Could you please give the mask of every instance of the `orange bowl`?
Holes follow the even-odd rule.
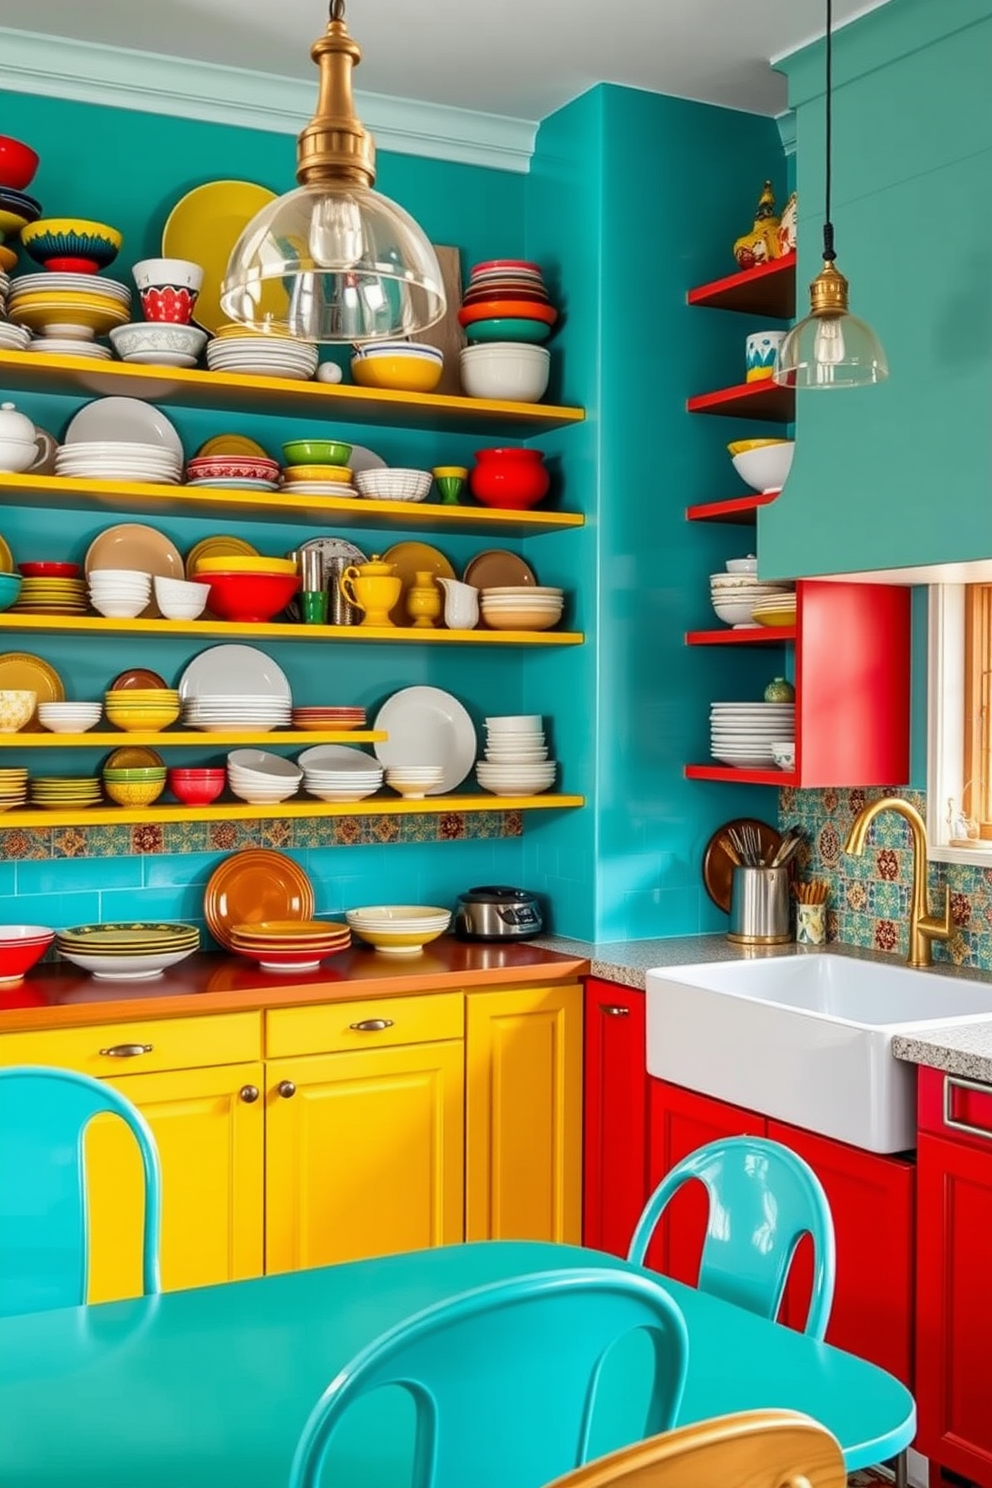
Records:
[[[552,306],[508,298],[480,301],[461,308],[458,312],[459,323],[464,327],[480,320],[495,318],[515,318],[539,320],[550,326],[556,323],[558,316],[557,310]]]

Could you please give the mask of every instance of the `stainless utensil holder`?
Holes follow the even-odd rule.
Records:
[[[350,560],[343,557],[332,557],[324,561],[324,569],[328,592],[328,624],[340,626],[352,626],[358,623],[361,614],[355,605],[348,601],[340,589],[340,578],[350,565]]]
[[[732,873],[729,940],[736,943],[752,945],[782,944],[791,941],[790,918],[790,871],[788,866],[774,868],[764,867],[735,866]]]

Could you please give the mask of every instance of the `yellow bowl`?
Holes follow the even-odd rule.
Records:
[[[443,364],[432,358],[397,355],[393,356],[377,356],[373,358],[354,358],[351,363],[352,376],[356,384],[366,388],[429,393],[437,387],[443,374]]]
[[[283,476],[286,481],[351,483],[353,476],[352,470],[344,466],[328,465],[290,465],[283,468]]]
[[[34,713],[37,701],[37,692],[29,690],[12,689],[0,691],[0,733],[14,733],[22,729]]]
[[[149,781],[130,781],[104,780],[103,785],[107,796],[117,804],[127,807],[142,807],[155,802],[164,791],[166,783],[164,779]]]
[[[19,231],[28,225],[28,219],[13,210],[0,209],[0,234],[11,237],[16,237]]]
[[[728,451],[732,457],[757,449],[790,442],[781,438],[753,438],[731,442],[727,446]]]
[[[410,955],[418,953],[426,944],[444,934],[445,930],[412,930],[397,932],[374,930],[352,926],[353,933],[363,941],[371,945],[379,952],[400,955]]]
[[[148,707],[140,708],[114,707],[107,702],[106,709],[108,720],[126,732],[157,732],[167,727],[180,716],[180,707],[178,703],[174,705],[165,705],[161,708]]]
[[[293,560],[268,557],[231,554],[197,559],[195,567],[197,575],[208,575],[212,573],[269,573],[293,575],[297,574],[297,566]]]
[[[179,694],[175,689],[136,689],[125,688],[104,692],[105,699],[110,703],[117,703],[121,708],[137,703],[144,705],[151,703],[164,706],[178,702]]]

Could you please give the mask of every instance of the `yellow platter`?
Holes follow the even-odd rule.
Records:
[[[41,658],[28,653],[7,653],[0,656],[0,690],[26,690],[35,692],[39,703],[65,701],[65,688],[57,671],[48,663]],[[24,728],[25,732],[40,732],[36,711]]]
[[[234,180],[220,180],[206,183],[190,191],[177,202],[165,223],[162,236],[162,256],[190,260],[203,266],[204,277],[195,308],[195,322],[215,334],[227,319],[220,307],[221,286],[232,250],[245,228],[261,209],[275,199],[275,193],[256,183]],[[287,299],[285,290],[277,280],[272,286],[273,301],[280,296],[283,310]],[[273,308],[266,301],[264,309]]]
[[[259,573],[269,573],[295,575],[298,570],[293,560],[255,555],[223,554],[215,556],[208,555],[199,557],[196,562],[196,574],[205,574],[222,572]]]
[[[202,539],[191,548],[185,558],[185,575],[187,580],[192,579],[199,564],[203,558],[238,555],[249,556],[258,556],[258,550],[245,540],[232,535],[217,535]]]
[[[214,456],[237,456],[269,459],[268,453],[258,442],[244,435],[231,433],[216,435],[207,440],[196,452],[194,458],[206,458]]]

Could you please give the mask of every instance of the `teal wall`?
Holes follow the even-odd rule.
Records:
[[[839,266],[851,281],[852,311],[871,322],[887,351],[891,378],[878,388],[798,397],[796,460],[781,498],[760,513],[761,571],[767,576],[879,569],[992,557],[992,442],[987,435],[992,392],[992,112],[992,3],[988,0],[894,0],[837,33],[835,44],[834,193]],[[823,193],[823,43],[800,52],[784,64],[796,113],[800,241],[800,283],[808,282],[819,267]]]

